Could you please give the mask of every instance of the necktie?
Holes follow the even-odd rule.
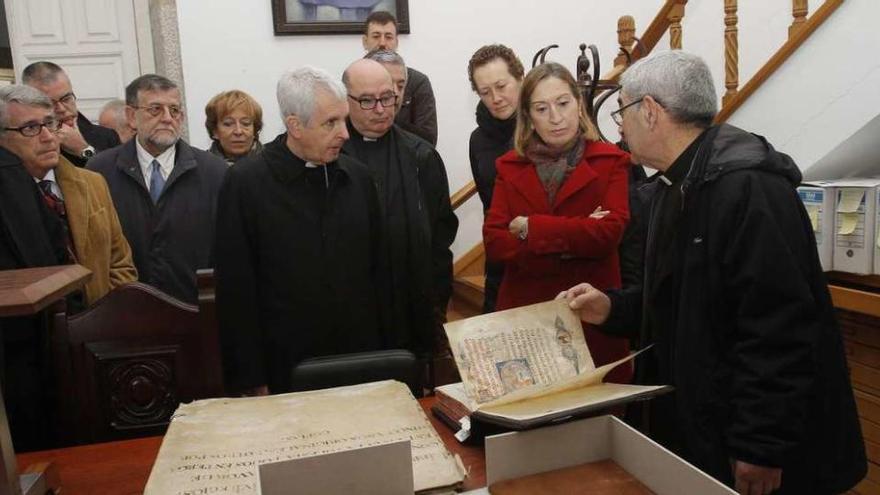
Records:
[[[154,203],[157,203],[165,184],[165,180],[162,176],[160,169],[160,164],[156,159],[151,162],[150,191],[150,195]]]
[[[76,257],[75,255],[67,217],[66,207],[63,200],[52,191],[52,186],[53,182],[50,180],[41,180],[38,184],[43,196],[44,202],[50,210],[56,214],[61,221],[65,243],[65,247],[68,257],[68,262],[76,262]]]

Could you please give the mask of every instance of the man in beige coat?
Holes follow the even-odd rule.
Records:
[[[51,100],[36,89],[26,86],[13,85],[0,88],[0,145],[20,158],[25,169],[37,182],[47,205],[58,217],[66,229],[67,262],[80,264],[91,270],[92,276],[84,288],[85,305],[91,305],[115,287],[137,280],[137,272],[132,260],[131,250],[123,234],[106,182],[100,174],[76,167],[59,153],[59,141],[56,133],[60,128],[60,122],[55,119]]]

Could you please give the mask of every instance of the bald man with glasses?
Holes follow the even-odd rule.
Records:
[[[61,154],[77,167],[84,167],[89,159],[99,152],[120,145],[120,140],[115,131],[93,123],[78,111],[77,99],[68,76],[59,65],[47,61],[38,61],[27,66],[22,73],[22,82],[42,92],[50,98],[55,116],[61,125],[57,134],[61,147]]]

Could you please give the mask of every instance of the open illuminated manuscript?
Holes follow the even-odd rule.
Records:
[[[654,395],[667,388],[662,386],[643,386],[603,383],[604,377],[616,366],[636,355],[596,368],[592,359],[579,318],[564,301],[551,301],[480,316],[445,324],[445,328],[462,382],[436,388],[439,410],[450,419],[458,421],[467,416],[515,429],[528,428],[570,416],[583,414]]]

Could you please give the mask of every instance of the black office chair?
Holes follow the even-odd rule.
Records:
[[[291,391],[306,391],[392,379],[407,384],[415,397],[422,397],[424,363],[411,352],[403,349],[386,350],[334,355],[306,359],[297,364],[292,371]]]

